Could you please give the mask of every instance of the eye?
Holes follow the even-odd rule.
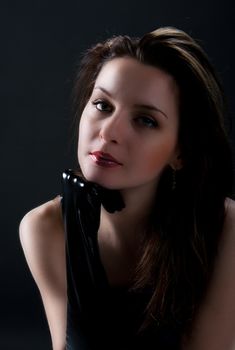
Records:
[[[98,100],[91,103],[96,106],[96,109],[102,112],[111,112],[112,109],[110,105],[105,101],[102,100]]]
[[[138,116],[140,117],[136,117],[135,120],[139,126],[141,126],[149,128],[157,128],[158,126],[158,122],[154,119],[152,117],[144,116]]]

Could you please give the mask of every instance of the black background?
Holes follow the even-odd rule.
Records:
[[[230,112],[233,120],[235,112],[234,90],[235,70],[234,64],[235,60],[234,38],[235,28],[234,18],[235,13],[232,1],[166,1],[126,1],[112,2],[107,0],[93,1],[67,1],[51,0],[9,1],[0,3],[0,94],[1,98],[0,111],[1,193],[0,279],[0,349],[5,350],[51,349],[50,337],[39,293],[33,281],[23,255],[18,236],[18,228],[20,220],[26,212],[60,193],[60,175],[63,168],[74,167],[76,160],[76,149],[72,142],[72,131],[70,127],[72,117],[70,96],[75,69],[81,53],[92,44],[115,34],[126,34],[132,36],[140,36],[161,26],[175,26],[186,31],[201,42],[219,73],[227,95]]]

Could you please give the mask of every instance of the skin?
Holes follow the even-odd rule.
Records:
[[[179,118],[178,113],[178,88],[173,78],[162,70],[143,64],[132,58],[115,58],[102,67],[96,81],[91,95],[85,107],[81,117],[79,132],[78,155],[79,163],[82,171],[87,180],[95,182],[105,187],[119,189],[124,199],[126,207],[121,213],[110,214],[102,208],[101,215],[101,222],[98,237],[101,257],[107,268],[106,272],[112,285],[127,284],[134,269],[141,237],[144,231],[149,211],[153,201],[160,175],[166,166],[178,169],[181,165],[179,158],[178,139]],[[90,153],[97,150],[110,154],[122,164],[109,168],[97,165]]]
[[[126,285],[130,279],[132,270],[135,265],[140,236],[143,232],[152,200],[152,194],[156,188],[162,170],[167,166],[177,169],[183,166],[180,161],[177,135],[179,122],[178,109],[178,90],[173,78],[156,68],[141,64],[131,58],[121,58],[108,63],[102,68],[94,87],[101,86],[109,92],[109,96],[99,89],[94,89],[90,98],[83,112],[80,129],[80,137],[78,154],[82,169],[86,178],[111,188],[120,188],[127,207],[119,213],[109,214],[102,208],[98,240],[102,262],[111,285]],[[58,197],[28,212],[22,220],[20,226],[20,238],[27,262],[40,291],[45,309],[52,340],[53,350],[65,350],[66,326],[66,277],[64,232],[60,201]],[[213,274],[204,299],[193,324],[192,333],[183,336],[182,350],[235,350],[235,281],[234,277],[235,263],[234,249],[235,245],[235,202],[227,198],[225,202],[226,215]],[[112,168],[103,168],[94,163],[88,152],[96,150],[102,150],[109,153],[121,162],[123,166]],[[133,108],[136,103],[153,105],[166,114],[167,118],[159,112]],[[143,115],[157,120],[159,127],[149,129],[149,121],[141,119]],[[105,99],[106,104],[92,104],[97,99]],[[102,111],[108,107],[108,112]]]
[[[173,78],[163,71],[154,67],[145,65],[132,58],[117,58],[104,65],[98,76],[90,98],[81,116],[79,134],[78,157],[80,165],[84,175],[88,180],[96,182],[108,188],[127,189],[141,189],[150,193],[155,189],[160,175],[165,166],[173,164],[178,154],[178,129],[179,125],[178,106],[178,88]],[[110,154],[123,165],[112,168],[106,168],[96,165],[89,153],[96,150],[100,150]],[[155,110],[144,107],[138,107],[138,105],[152,106]]]

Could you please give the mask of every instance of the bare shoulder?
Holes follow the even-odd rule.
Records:
[[[47,289],[50,285],[50,282],[57,281],[64,284],[65,256],[65,248],[63,222],[60,202],[60,198],[59,196],[35,208],[26,214],[21,221],[19,229],[20,239],[23,250],[29,267],[35,280],[38,285],[40,290],[42,291],[42,287],[46,281],[47,283]]]
[[[219,243],[219,255],[221,260],[229,258],[228,253],[232,254],[231,259],[234,254],[233,255],[233,251],[235,248],[235,201],[232,199],[227,197],[225,201],[225,215],[223,229],[220,242]]]
[[[35,232],[41,231],[39,232],[42,234],[46,232],[43,232],[49,230],[53,233],[55,229],[62,228],[63,224],[61,208],[60,201],[60,197],[58,196],[53,199],[33,209],[26,214],[21,221],[19,230],[21,240],[26,235],[28,231]]]
[[[235,227],[233,226],[235,223],[235,200],[232,199],[227,197],[225,201],[225,212],[226,216],[225,217],[225,226],[227,230],[230,226],[230,224],[232,225],[231,229],[233,229],[235,234]],[[227,224],[227,228],[226,226]]]
[[[227,283],[229,283],[231,287],[233,287],[235,294],[235,281],[234,277],[235,265],[235,253],[234,255],[235,247],[235,200],[228,198],[226,198],[225,203],[225,216],[223,228],[221,235],[221,238],[218,245],[218,252],[217,257],[215,261],[215,269],[214,274],[215,279],[221,279],[221,281],[227,279]],[[225,289],[225,294],[229,291]]]
[[[215,261],[213,274],[207,289],[205,297],[198,311],[198,314],[195,320],[192,333],[185,348],[183,349],[192,350],[206,350],[210,349],[219,350],[234,350],[235,339],[235,335],[234,331],[235,327],[235,277],[234,279],[235,264],[235,201],[229,198],[226,198],[225,203],[225,217],[223,229],[218,246],[218,251]]]
[[[37,207],[26,214],[21,221],[19,229],[20,239],[26,260],[33,277],[39,289],[46,313],[51,335],[53,345],[53,349],[65,349],[66,310],[66,302],[67,298],[66,285],[65,245],[63,223],[60,200],[59,196]]]

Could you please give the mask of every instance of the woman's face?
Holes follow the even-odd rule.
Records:
[[[124,57],[111,60],[103,66],[97,78],[91,95],[82,113],[79,130],[78,157],[81,169],[86,179],[97,183],[105,187],[115,189],[125,189],[145,186],[155,188],[158,182],[161,173],[167,165],[178,168],[178,128],[179,124],[178,107],[178,88],[173,78],[162,70],[148,65],[143,64],[132,58]]]

